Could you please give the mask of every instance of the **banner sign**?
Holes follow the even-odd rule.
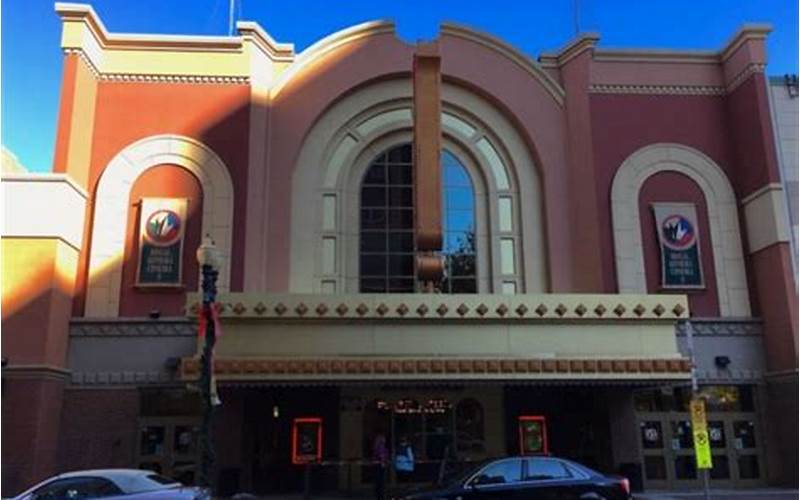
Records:
[[[661,283],[663,288],[704,288],[701,261],[697,219],[694,204],[684,203],[653,203],[653,207],[656,229],[658,235],[661,253]]]
[[[320,463],[322,454],[322,419],[318,417],[302,417],[293,419],[292,432],[292,463],[296,465],[308,463]]]
[[[697,398],[693,398],[690,403],[690,410],[695,452],[698,469],[712,469],[712,462],[709,438],[704,400]]]
[[[543,416],[526,415],[518,417],[519,439],[520,453],[524,455],[529,454],[548,454],[548,447],[546,425],[546,418]]]
[[[176,286],[182,284],[182,251],[185,231],[187,199],[181,198],[142,198],[139,232],[139,256],[137,270],[137,284],[152,286]]]

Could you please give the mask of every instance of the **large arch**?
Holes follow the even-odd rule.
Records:
[[[611,204],[618,288],[620,293],[647,293],[638,198],[642,186],[647,178],[660,171],[673,171],[686,175],[700,187],[706,199],[710,232],[711,246],[713,250],[720,311],[720,316],[750,317],[750,304],[745,271],[735,194],[725,174],[720,167],[704,154],[690,147],[681,144],[661,143],[646,146],[631,154],[621,165],[614,177],[611,194]]]
[[[185,168],[197,177],[202,187],[203,195],[202,231],[214,239],[222,255],[222,263],[219,276],[219,290],[228,291],[230,282],[230,263],[233,222],[233,184],[228,169],[219,157],[211,149],[200,142],[185,136],[166,134],[144,138],[126,147],[113,158],[100,177],[95,195],[94,218],[92,222],[92,240],[89,259],[89,276],[87,288],[86,317],[113,317],[118,316],[128,203],[131,189],[135,180],[146,170],[157,165],[172,164]]]
[[[367,164],[385,148],[411,140],[411,81],[405,78],[374,82],[362,87],[331,106],[313,126],[302,146],[292,181],[291,275],[290,290],[298,292],[356,292],[358,248],[358,183]],[[476,195],[480,192],[487,201],[486,208],[477,207],[479,263],[487,273],[479,273],[480,291],[513,293],[542,292],[548,289],[548,280],[541,181],[532,155],[518,132],[507,118],[486,100],[459,86],[445,82],[442,91],[442,122],[445,147],[461,159],[476,181]],[[302,263],[317,262],[316,268]]]

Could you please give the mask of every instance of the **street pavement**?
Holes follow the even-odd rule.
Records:
[[[711,500],[797,500],[800,496],[797,490],[765,488],[763,489],[735,490],[723,490],[715,489],[711,491]],[[704,500],[703,492],[682,492],[664,491],[662,492],[650,492],[634,494],[634,500]],[[244,497],[248,500],[254,499],[263,500],[303,500],[303,495],[275,495],[256,497]],[[342,500],[371,499],[371,496],[327,496],[311,495],[311,500]]]
[[[724,500],[728,499],[739,500],[797,500],[800,496],[797,490],[766,488],[761,489],[737,490],[724,490],[714,489],[710,491],[710,500]],[[704,500],[704,493],[700,491],[685,492],[665,491],[663,492],[653,492],[639,493],[634,495],[634,500]]]

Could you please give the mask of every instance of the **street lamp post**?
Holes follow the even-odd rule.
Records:
[[[200,388],[203,400],[204,410],[200,440],[201,462],[201,467],[198,481],[199,485],[213,489],[213,471],[215,456],[212,435],[213,409],[215,405],[212,390],[213,351],[216,339],[215,323],[212,309],[216,300],[217,289],[216,284],[218,275],[219,259],[218,251],[210,237],[206,236],[197,251],[197,262],[201,266],[203,299],[201,313],[201,321],[205,323],[204,344],[201,357],[201,365]]]

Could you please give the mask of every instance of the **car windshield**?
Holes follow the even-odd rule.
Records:
[[[142,474],[132,475],[117,479],[117,483],[121,486],[126,493],[138,493],[157,490],[182,486],[180,482],[170,478],[153,473],[149,474]]]

